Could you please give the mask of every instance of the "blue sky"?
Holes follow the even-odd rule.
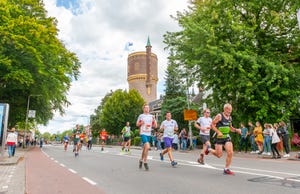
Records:
[[[111,90],[122,89],[128,89],[127,76],[127,57],[130,52],[135,51],[145,51],[148,36],[150,36],[152,50],[158,57],[159,74],[158,91],[158,96],[164,92],[164,81],[167,62],[168,51],[164,50],[163,35],[168,31],[179,31],[178,23],[172,19],[169,15],[175,15],[177,11],[182,11],[187,8],[189,0],[153,0],[149,1],[135,0],[44,0],[45,7],[48,12],[48,15],[57,19],[59,32],[58,38],[66,45],[67,49],[75,53],[82,63],[81,74],[78,81],[73,82],[70,90],[67,96],[72,105],[66,108],[66,114],[63,116],[56,114],[55,118],[46,126],[38,126],[42,132],[47,131],[54,133],[72,128],[77,123],[86,125],[88,122],[88,115],[93,114],[95,110],[100,103],[102,98]],[[129,41],[133,44],[128,49],[125,49]]]

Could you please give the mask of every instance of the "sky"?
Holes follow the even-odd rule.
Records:
[[[127,76],[127,58],[129,53],[137,51],[145,51],[148,35],[152,46],[152,52],[158,56],[159,75],[158,88],[158,96],[164,93],[165,73],[167,63],[168,51],[164,49],[166,46],[163,42],[163,35],[168,31],[174,32],[180,30],[178,23],[171,16],[175,16],[177,11],[182,11],[187,10],[188,0],[43,0],[49,17],[54,17],[58,20],[57,27],[59,30],[58,38],[63,42],[68,50],[76,54],[81,63],[80,76],[77,81],[73,81],[67,97],[71,105],[65,108],[65,114],[61,117],[57,112],[47,126],[37,126],[42,133],[47,132],[53,133],[62,132],[72,128],[77,124],[87,125],[89,122],[89,115],[94,114],[94,111],[98,106],[105,95],[112,90],[121,89],[128,89]]]

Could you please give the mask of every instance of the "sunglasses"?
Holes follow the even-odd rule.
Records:
[[[209,114],[211,113],[209,112],[204,112]]]

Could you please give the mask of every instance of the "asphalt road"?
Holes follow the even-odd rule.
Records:
[[[174,157],[178,164],[176,167],[172,167],[166,155],[164,161],[160,161],[159,156],[159,151],[153,150],[149,151],[149,171],[141,170],[138,167],[138,162],[141,152],[139,149],[132,149],[130,155],[120,153],[120,147],[110,147],[101,152],[99,147],[95,147],[90,151],[83,149],[80,153],[79,157],[75,158],[71,148],[66,152],[63,151],[63,146],[48,146],[43,148],[44,154],[53,162],[71,172],[76,176],[80,177],[91,185],[91,187],[96,187],[108,194],[119,193],[125,194],[128,193],[138,194],[145,193],[153,193],[157,194],[162,193],[203,193],[242,194],[247,193],[251,194],[270,193],[275,194],[300,193],[300,162],[284,159],[263,159],[256,156],[243,155],[235,156],[232,163],[231,170],[235,172],[235,176],[223,175],[223,170],[225,162],[225,156],[219,159],[209,154],[205,159],[206,165],[201,165],[195,162],[198,155],[199,150],[188,152],[174,152]]]

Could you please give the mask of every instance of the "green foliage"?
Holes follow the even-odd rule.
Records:
[[[100,129],[105,128],[111,134],[119,135],[121,132],[127,121],[129,121],[131,126],[135,126],[136,121],[139,114],[141,114],[142,110],[141,108],[144,102],[143,98],[140,95],[136,90],[130,90],[129,92],[119,89],[112,93],[111,96],[107,96],[104,103],[101,103],[101,107],[99,106],[95,115],[94,118],[98,118],[93,120],[92,124],[93,132],[96,125],[100,127],[94,131],[100,130]]]
[[[53,110],[64,114],[64,107],[70,104],[65,96],[71,85],[71,81],[78,78],[79,73],[80,63],[74,53],[68,51],[63,44],[57,37],[58,33],[56,26],[57,21],[53,18],[47,16],[46,10],[44,9],[42,1],[35,1],[21,0],[17,1],[11,0],[4,0],[0,2],[0,98],[0,102],[10,103],[9,125],[14,126],[17,122],[25,120],[26,114],[27,100],[30,95],[42,95],[39,97],[31,97],[30,102],[30,109],[36,110],[36,117],[35,121],[39,124],[46,124],[53,116]]]
[[[241,121],[256,120],[273,123],[279,120],[285,120],[299,111],[300,81],[300,46],[300,32],[297,24],[296,11],[299,7],[299,2],[295,0],[288,1],[268,0],[259,0],[249,1],[245,0],[231,1],[192,1],[190,9],[182,13],[178,13],[176,19],[182,28],[180,32],[169,32],[164,36],[167,47],[174,56],[170,60],[177,65],[177,69],[188,69],[191,75],[191,81],[204,87],[208,95],[205,101],[210,108],[216,113],[222,111],[223,103],[230,102],[233,106],[233,116],[235,124]]]
[[[133,140],[133,145],[136,146],[140,146],[141,144],[141,137],[137,136],[139,137],[134,137]]]

